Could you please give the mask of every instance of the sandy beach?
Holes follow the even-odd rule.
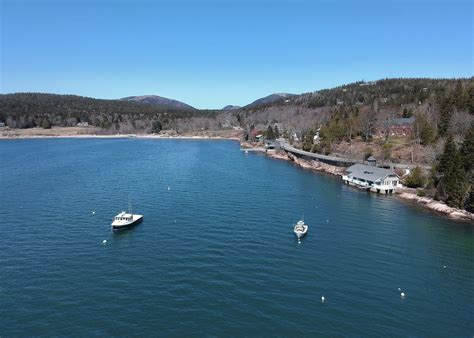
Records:
[[[161,139],[185,139],[204,140],[208,139],[225,140],[240,140],[239,133],[233,130],[227,130],[216,132],[210,131],[206,131],[194,133],[183,133],[179,134],[175,133],[168,133],[164,132],[159,134],[115,134],[109,133],[105,130],[94,127],[54,127],[50,129],[37,128],[19,129],[14,129],[6,128],[0,129],[0,140],[17,139],[30,139],[53,138],[138,138]]]

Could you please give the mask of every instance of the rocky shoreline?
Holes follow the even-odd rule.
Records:
[[[450,207],[443,202],[426,197],[421,197],[416,194],[416,189],[413,189],[401,186],[397,188],[395,195],[400,198],[417,204],[436,212],[457,220],[474,221],[474,214],[464,210]],[[290,161],[303,168],[326,173],[338,176],[342,176],[346,168],[331,165],[316,161],[311,161],[299,158],[293,154],[283,151],[267,150],[263,147],[259,147],[247,142],[242,142],[241,145],[244,148],[251,148],[255,151],[258,151],[264,153],[269,157],[282,160]]]

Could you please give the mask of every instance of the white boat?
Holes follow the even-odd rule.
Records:
[[[308,225],[305,224],[303,219],[297,222],[297,223],[294,227],[294,232],[298,239],[298,241],[307,234],[308,229]]]
[[[122,211],[116,216],[115,216],[111,225],[113,230],[118,230],[123,229],[134,226],[135,225],[139,223],[143,220],[143,215],[128,213],[126,211]]]

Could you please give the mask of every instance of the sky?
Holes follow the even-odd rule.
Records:
[[[275,1],[265,0],[247,1],[164,1],[100,0],[94,1],[0,0],[1,39],[0,44],[0,93],[44,92],[112,99],[128,96],[154,94],[183,101],[195,107],[213,109],[229,105],[245,105],[261,97],[277,92],[303,93],[363,80],[374,80],[393,77],[418,77],[445,78],[473,76],[473,6],[471,1],[455,0],[438,1],[415,0]]]

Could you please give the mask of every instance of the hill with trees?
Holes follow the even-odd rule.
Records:
[[[198,128],[202,126],[219,127],[216,121],[217,111],[189,109],[184,109],[176,107],[164,107],[159,105],[125,100],[108,100],[91,98],[72,95],[63,95],[35,93],[0,94],[0,121],[12,128],[25,128],[59,126],[64,127],[75,126],[80,122],[86,122],[90,125],[102,128],[107,131],[127,133],[138,132],[151,132],[154,122],[158,121],[164,129],[188,129],[194,126]]]

